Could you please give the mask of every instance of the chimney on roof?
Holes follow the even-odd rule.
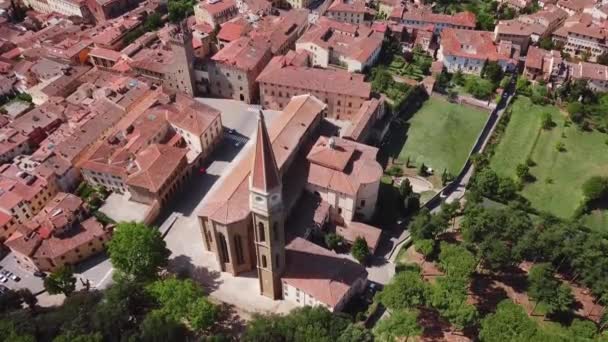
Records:
[[[329,140],[328,145],[330,149],[335,149],[335,139],[334,137],[330,137]]]

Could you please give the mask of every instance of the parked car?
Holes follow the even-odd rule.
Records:
[[[37,277],[44,278],[46,277],[46,274],[42,272],[38,271],[36,271],[32,274]]]
[[[20,281],[21,279],[20,277],[14,274],[12,274],[10,275],[10,279],[11,279],[16,282]]]
[[[8,281],[8,278],[4,276],[0,276],[0,282],[5,283]]]

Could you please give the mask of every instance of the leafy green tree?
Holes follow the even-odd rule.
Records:
[[[36,341],[35,337],[31,335],[18,330],[13,321],[6,319],[0,319],[0,337],[3,341],[12,342],[34,342]]]
[[[425,303],[425,298],[427,290],[427,285],[421,278],[419,273],[410,271],[404,271],[396,274],[390,282],[385,286],[384,290],[377,295],[381,303],[388,308],[392,310],[407,309],[416,307]]]
[[[552,37],[544,37],[539,41],[539,45],[542,49],[549,50],[553,50],[555,47],[552,39],[550,38]]]
[[[493,61],[488,61],[484,66],[482,72],[482,77],[483,77],[489,80],[493,83],[497,85],[498,85],[501,80],[503,77],[503,71],[501,67],[497,62]]]
[[[418,316],[418,312],[411,310],[397,310],[392,312],[390,317],[380,321],[374,329],[374,335],[377,341],[388,342],[392,342],[405,337],[405,342],[411,337],[419,336],[423,330],[417,322]]]
[[[367,243],[365,239],[361,237],[357,237],[353,243],[351,250],[351,253],[354,258],[360,263],[365,263],[367,259],[370,255],[369,249]]]
[[[123,222],[118,224],[114,232],[113,237],[108,246],[108,250],[112,264],[119,271],[132,278],[147,279],[155,278],[160,268],[167,265],[170,253],[159,231],[140,223],[128,222]]]
[[[578,318],[575,318],[570,325],[569,330],[572,337],[572,340],[576,340],[581,338],[592,339],[596,338],[597,332],[597,327],[595,323],[591,321],[587,320],[583,320]]]
[[[0,312],[7,312],[19,309],[21,308],[23,299],[18,292],[11,289],[8,289],[0,295]]]
[[[373,334],[368,330],[358,325],[354,324],[349,324],[347,328],[343,331],[337,340],[337,342],[374,342]]]
[[[527,315],[523,308],[509,300],[505,300],[498,304],[495,312],[489,315],[481,321],[481,328],[479,334],[479,341],[486,342],[521,341],[529,341],[535,334],[537,330],[536,324]]]
[[[38,302],[38,300],[36,296],[27,288],[22,288],[17,291],[18,294],[21,298],[23,302],[24,303],[28,306],[30,310],[34,310],[35,309]]]
[[[62,334],[54,338],[52,342],[102,342],[104,337],[99,333],[81,334],[71,331]]]
[[[47,291],[51,294],[57,294],[61,293],[67,296],[71,295],[75,291],[76,287],[76,279],[73,272],[72,268],[68,266],[62,266],[48,276],[44,280],[44,286]]]
[[[529,179],[530,175],[530,169],[528,165],[526,164],[521,163],[516,166],[516,174],[519,179],[523,181]]]
[[[217,316],[217,308],[207,300],[203,295],[202,289],[192,281],[188,279],[184,280],[173,278],[156,281],[148,286],[147,289],[150,293],[161,305],[160,311],[176,321],[187,320],[192,328],[197,331],[201,331],[209,329],[214,323]]]
[[[543,129],[547,130],[551,129],[554,125],[554,123],[552,119],[551,113],[547,112],[544,112],[542,115],[542,125]]]
[[[340,236],[334,233],[329,233],[325,235],[324,240],[325,243],[328,249],[333,250],[334,250],[343,242],[343,238]]]
[[[399,188],[399,192],[402,199],[404,199],[410,196],[413,192],[413,188],[408,178],[405,178],[400,184]]]
[[[566,312],[570,310],[574,301],[574,299],[569,286],[560,282],[559,280],[554,277],[554,269],[549,263],[542,263],[533,266],[529,273],[528,278],[529,287],[528,292],[529,296],[538,303],[545,303],[548,309],[548,313]]]
[[[450,277],[455,277],[463,279],[468,279],[475,269],[477,264],[477,261],[474,255],[464,247],[443,242],[440,244],[439,265],[443,272]]]
[[[161,13],[151,13],[145,20],[143,24],[143,29],[147,32],[153,31],[161,27],[162,23],[162,18],[160,14]]]
[[[457,70],[453,75],[452,77],[452,81],[456,84],[462,86],[465,84],[465,79],[463,74],[461,70]]]
[[[438,234],[446,230],[448,223],[443,215],[435,214],[431,214],[428,208],[423,208],[414,218],[408,228],[414,240],[429,239],[435,239]]]
[[[425,258],[426,259],[430,257],[433,253],[435,249],[435,241],[431,239],[422,239],[420,240],[416,240],[414,243],[415,248],[417,252],[421,253]]]
[[[467,303],[467,290],[469,281],[468,279],[451,276],[437,277],[435,284],[431,285],[429,300],[431,306],[437,309],[442,317],[448,320],[452,325],[458,329],[462,329],[475,324],[478,318],[478,313],[476,309],[473,305]]]
[[[336,341],[347,329],[351,320],[340,314],[333,314],[323,307],[312,307],[308,306],[292,310],[289,314],[284,316],[274,315],[255,315],[249,323],[245,332],[241,339],[246,342],[269,341],[314,341],[329,342]]]
[[[381,67],[375,67],[372,73],[372,88],[375,92],[382,93],[386,93],[387,90],[393,86],[394,81],[391,75],[385,68]]]
[[[494,84],[490,81],[485,79],[481,79],[472,77],[467,79],[465,83],[465,90],[469,93],[474,97],[478,99],[486,100],[490,98],[494,92]]]
[[[194,1],[190,0],[168,0],[168,7],[169,15],[168,17],[170,22],[177,23],[185,19],[193,14]]]
[[[601,199],[608,196],[608,178],[600,176],[591,176],[582,186],[582,190],[585,197],[588,202]]]
[[[140,326],[140,333],[139,340],[147,342],[184,341],[187,334],[185,327],[181,323],[165,312],[161,310],[154,310],[147,314]]]

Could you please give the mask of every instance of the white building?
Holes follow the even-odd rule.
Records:
[[[493,32],[452,29],[444,29],[441,34],[441,42],[437,57],[439,61],[442,61],[448,72],[455,72],[459,70],[464,73],[473,74],[480,74],[486,62],[491,61],[497,62],[503,70],[507,71],[514,70],[517,66],[519,55],[519,46],[515,45],[509,41],[502,41],[496,44],[493,40]]]

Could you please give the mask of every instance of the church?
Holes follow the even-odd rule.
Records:
[[[254,143],[235,160],[229,173],[222,176],[211,190],[198,215],[205,249],[214,253],[222,271],[238,276],[256,270],[261,294],[274,300],[282,299],[293,301],[301,305],[322,305],[332,310],[340,310],[352,295],[363,290],[367,280],[367,272],[363,266],[307,240],[314,229],[322,232],[327,222],[332,222],[346,241],[353,237],[363,236],[372,252],[377,245],[381,231],[362,222],[371,218],[375,209],[382,169],[376,160],[378,149],[354,141],[321,135],[321,126],[328,106],[312,95],[301,95],[294,97],[268,128],[261,111],[258,117],[258,125]],[[314,207],[309,216],[303,208],[313,198]]]

